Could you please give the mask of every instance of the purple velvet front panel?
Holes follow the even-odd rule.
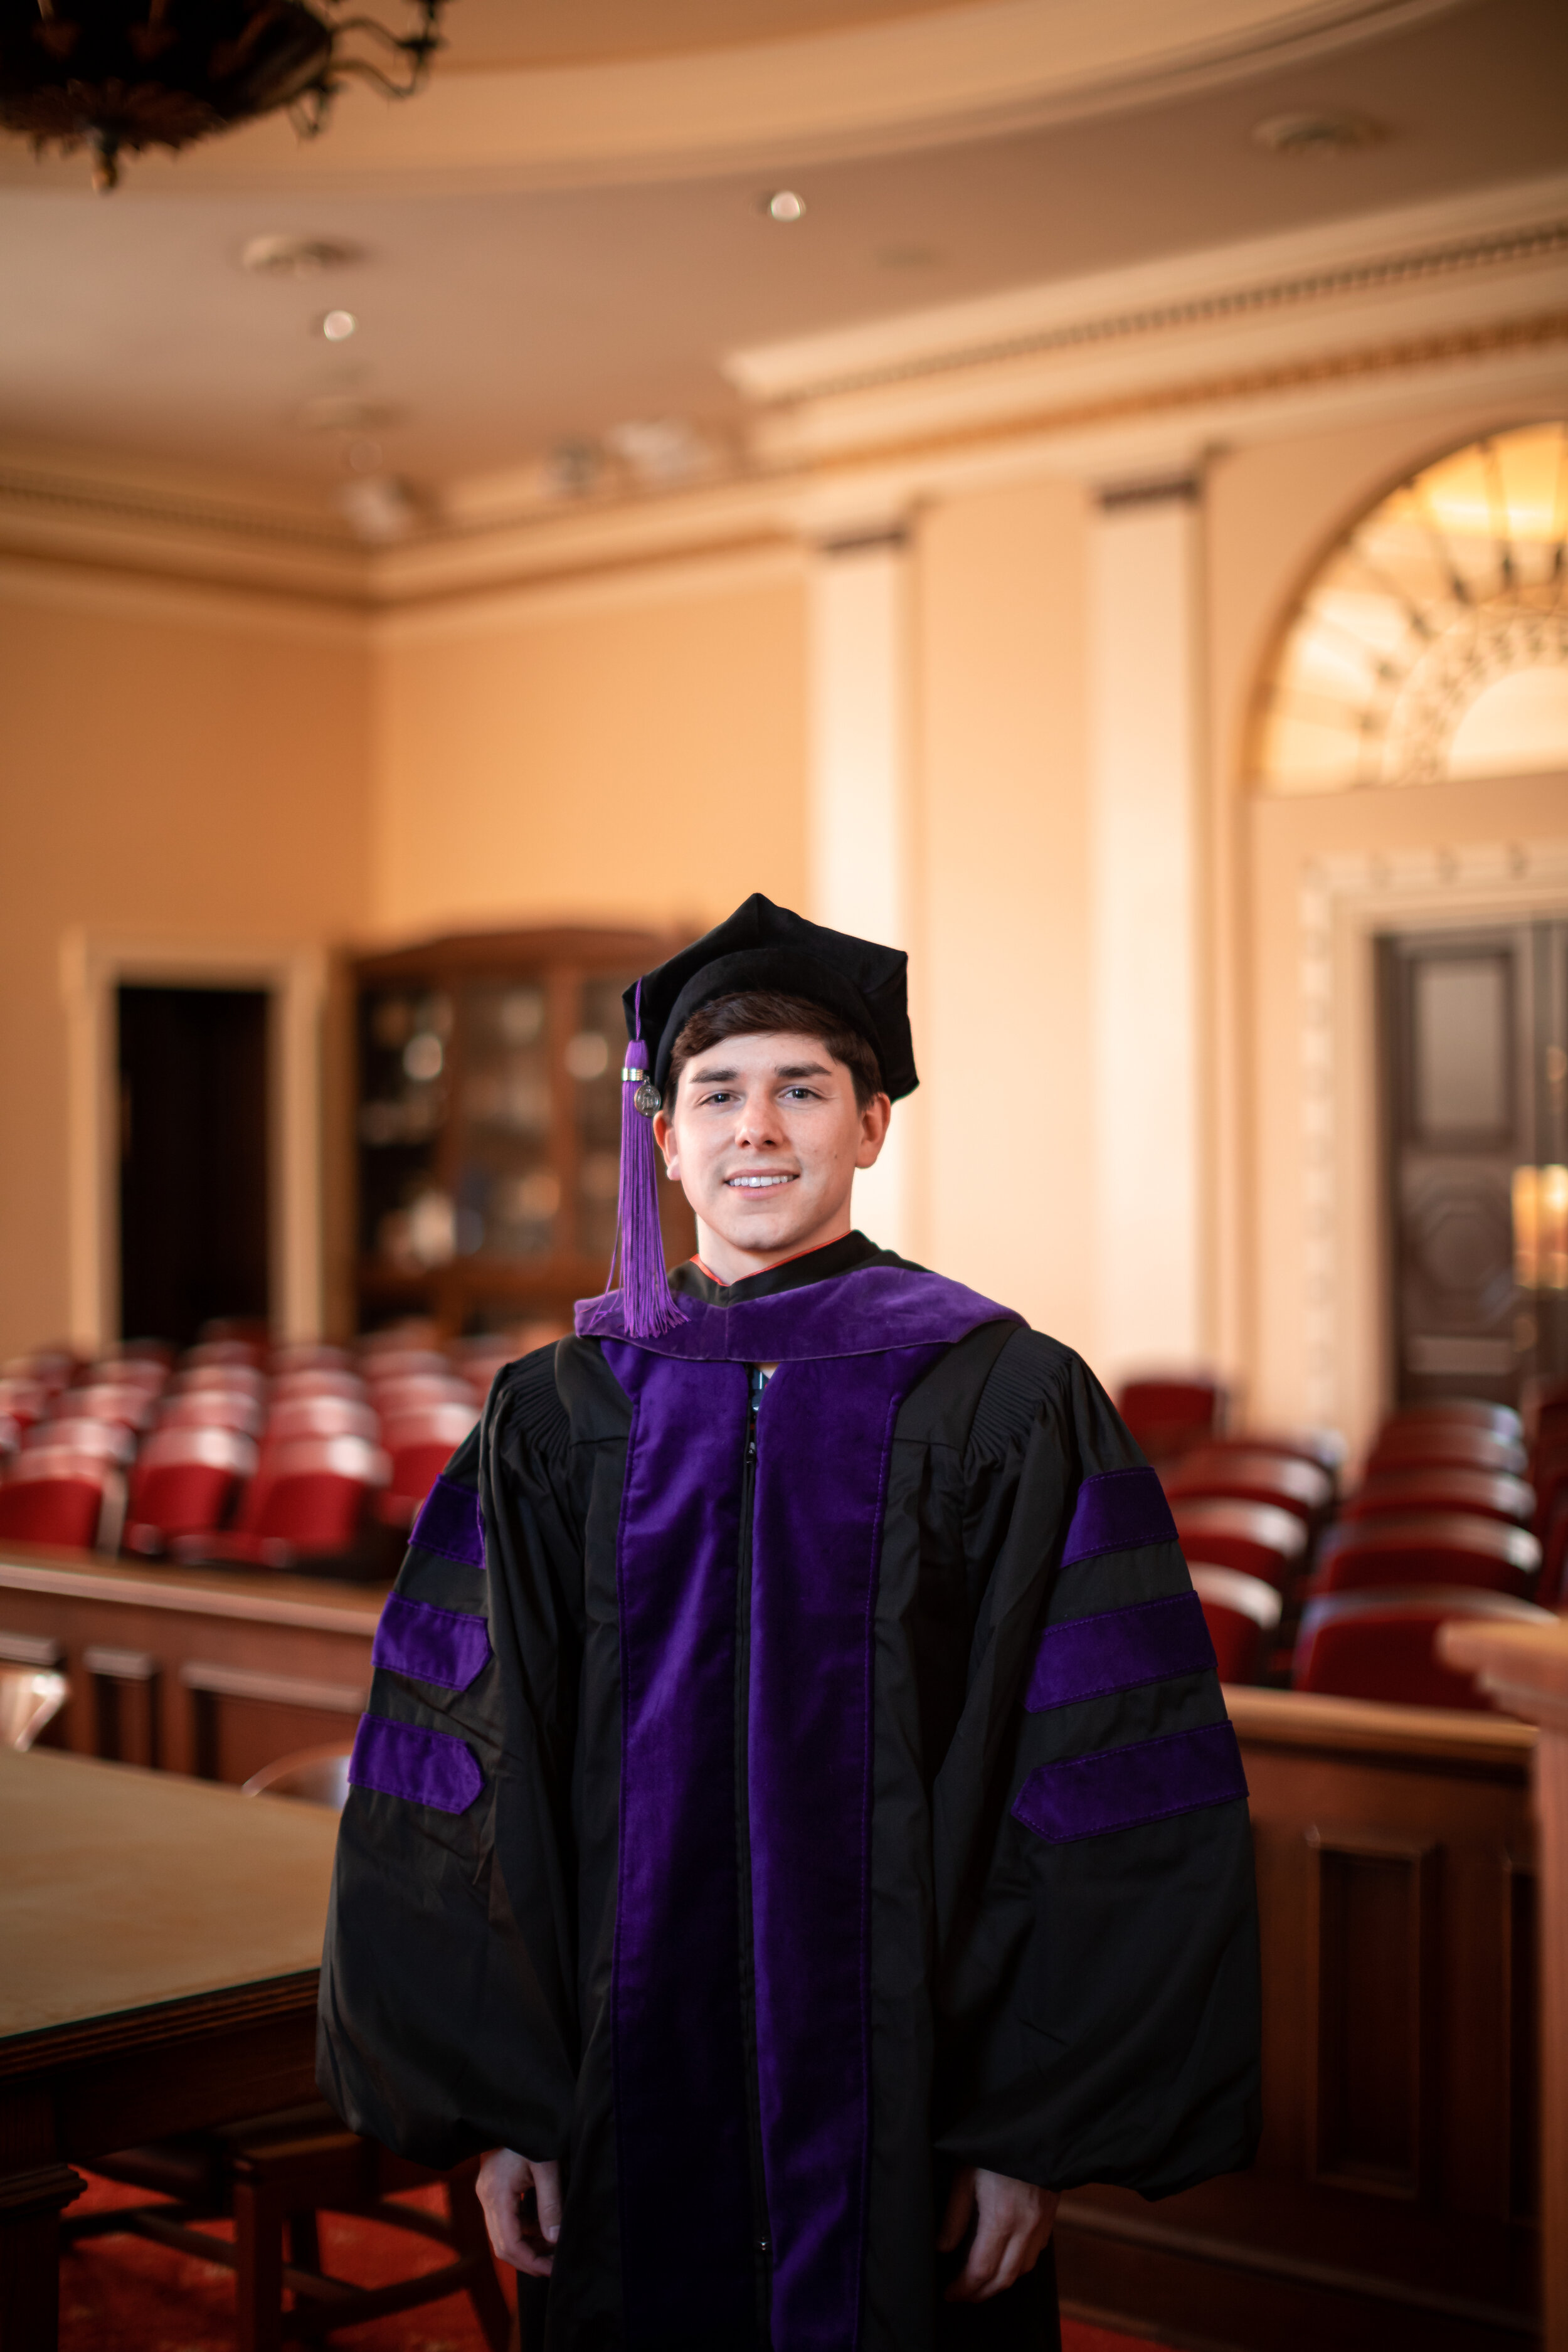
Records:
[[[1041,1637],[1026,1698],[1026,1709],[1035,1713],[1162,1679],[1198,1673],[1215,1666],[1215,1654],[1197,1595],[1190,1591],[1045,1627]]]
[[[438,1475],[416,1519],[410,1537],[411,1544],[466,1565],[482,1569],[485,1564],[484,1538],[478,1494],[442,1475]]]
[[[774,2352],[852,2352],[859,2335],[868,2135],[868,1900],[873,1624],[889,1454],[898,1405],[942,1349],[933,1345],[844,1361],[784,1362],[768,1385],[760,1413],[751,1624],[748,1764],[760,2107],[773,2261],[771,2339]]]
[[[1050,1843],[1064,1843],[1118,1831],[1191,1811],[1247,1798],[1247,1790],[1236,1733],[1228,1721],[1042,1766],[1026,1778],[1011,1809],[1019,1821]]]
[[[420,1727],[366,1714],[358,1727],[348,1774],[351,1784],[455,1814],[466,1811],[484,1787],[479,1766],[462,1739]]]
[[[486,1622],[481,1615],[448,1611],[393,1593],[388,1596],[379,1621],[373,1650],[373,1664],[454,1691],[467,1690],[487,1664],[491,1654]]]
[[[1155,1472],[1145,1465],[1088,1476],[1080,1485],[1062,1557],[1063,1567],[1100,1553],[1177,1540],[1177,1532],[1165,1495]]]
[[[984,1322],[1021,1320],[1009,1310],[943,1277],[924,1271],[872,1265],[782,1293],[722,1307],[682,1297],[676,1300],[683,1320],[672,1332],[636,1342],[649,1352],[686,1360],[770,1364],[859,1355],[956,1340]],[[576,1305],[575,1327],[583,1336],[614,1339],[626,1336],[618,1291]]]
[[[754,2340],[755,2278],[741,1979],[736,1816],[735,1684],[741,1484],[749,1402],[742,1367],[685,1365],[630,1345],[607,1343],[605,1357],[633,1403],[618,1547],[619,1620],[623,1711],[618,1895],[612,2007],[626,2344],[640,2352],[674,2352],[694,2341],[745,2346]]]

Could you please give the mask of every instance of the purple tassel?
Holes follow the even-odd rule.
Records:
[[[611,1272],[612,1286],[618,1264],[623,1315],[629,1337],[658,1337],[678,1327],[682,1320],[668,1285],[658,1212],[653,1115],[658,1104],[648,1076],[648,1046],[639,1036],[627,1044],[623,1063],[621,1147],[616,1246]],[[650,1109],[639,1108],[638,1097],[653,1100]]]

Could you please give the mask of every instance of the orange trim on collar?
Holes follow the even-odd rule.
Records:
[[[836,1245],[830,1242],[792,1255],[784,1259],[773,1262],[766,1267],[756,1270],[756,1276],[749,1276],[737,1278],[737,1282],[753,1278]],[[724,1282],[694,1253],[689,1261],[709,1279],[721,1287],[734,1287],[736,1284]],[[835,1239],[847,1239],[849,1235],[841,1235]]]

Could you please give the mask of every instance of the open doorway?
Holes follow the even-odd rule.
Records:
[[[271,1297],[269,1142],[268,993],[264,988],[121,984],[117,990],[119,1135],[120,1329],[126,1337],[160,1337],[185,1346],[215,1317],[268,1319]]]
[[[1516,1403],[1525,1379],[1568,1377],[1568,921],[1548,919],[1384,935],[1379,942],[1385,1183],[1396,1399],[1409,1402],[1462,1394]]]

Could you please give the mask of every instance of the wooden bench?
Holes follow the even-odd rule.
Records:
[[[1243,1748],[1251,1797],[1261,1919],[1264,2033],[1263,2137],[1256,2168],[1151,2205],[1130,2191],[1088,2188],[1064,2199],[1058,2227],[1058,2270],[1065,2300],[1180,2342],[1311,2352],[1519,2352],[1536,2338],[1539,2199],[1535,1842],[1530,1804],[1533,1727],[1496,1715],[1432,1711],[1233,1686],[1226,1695]]]
[[[135,1565],[84,1555],[9,1544],[0,1550],[0,1661],[59,1667],[71,1684],[68,1705],[45,1737],[45,1743],[101,1759],[154,1766],[207,1780],[241,1783],[260,1767],[293,1750],[350,1740],[369,1691],[373,1638],[384,1595],[381,1589],[288,1576]]]

